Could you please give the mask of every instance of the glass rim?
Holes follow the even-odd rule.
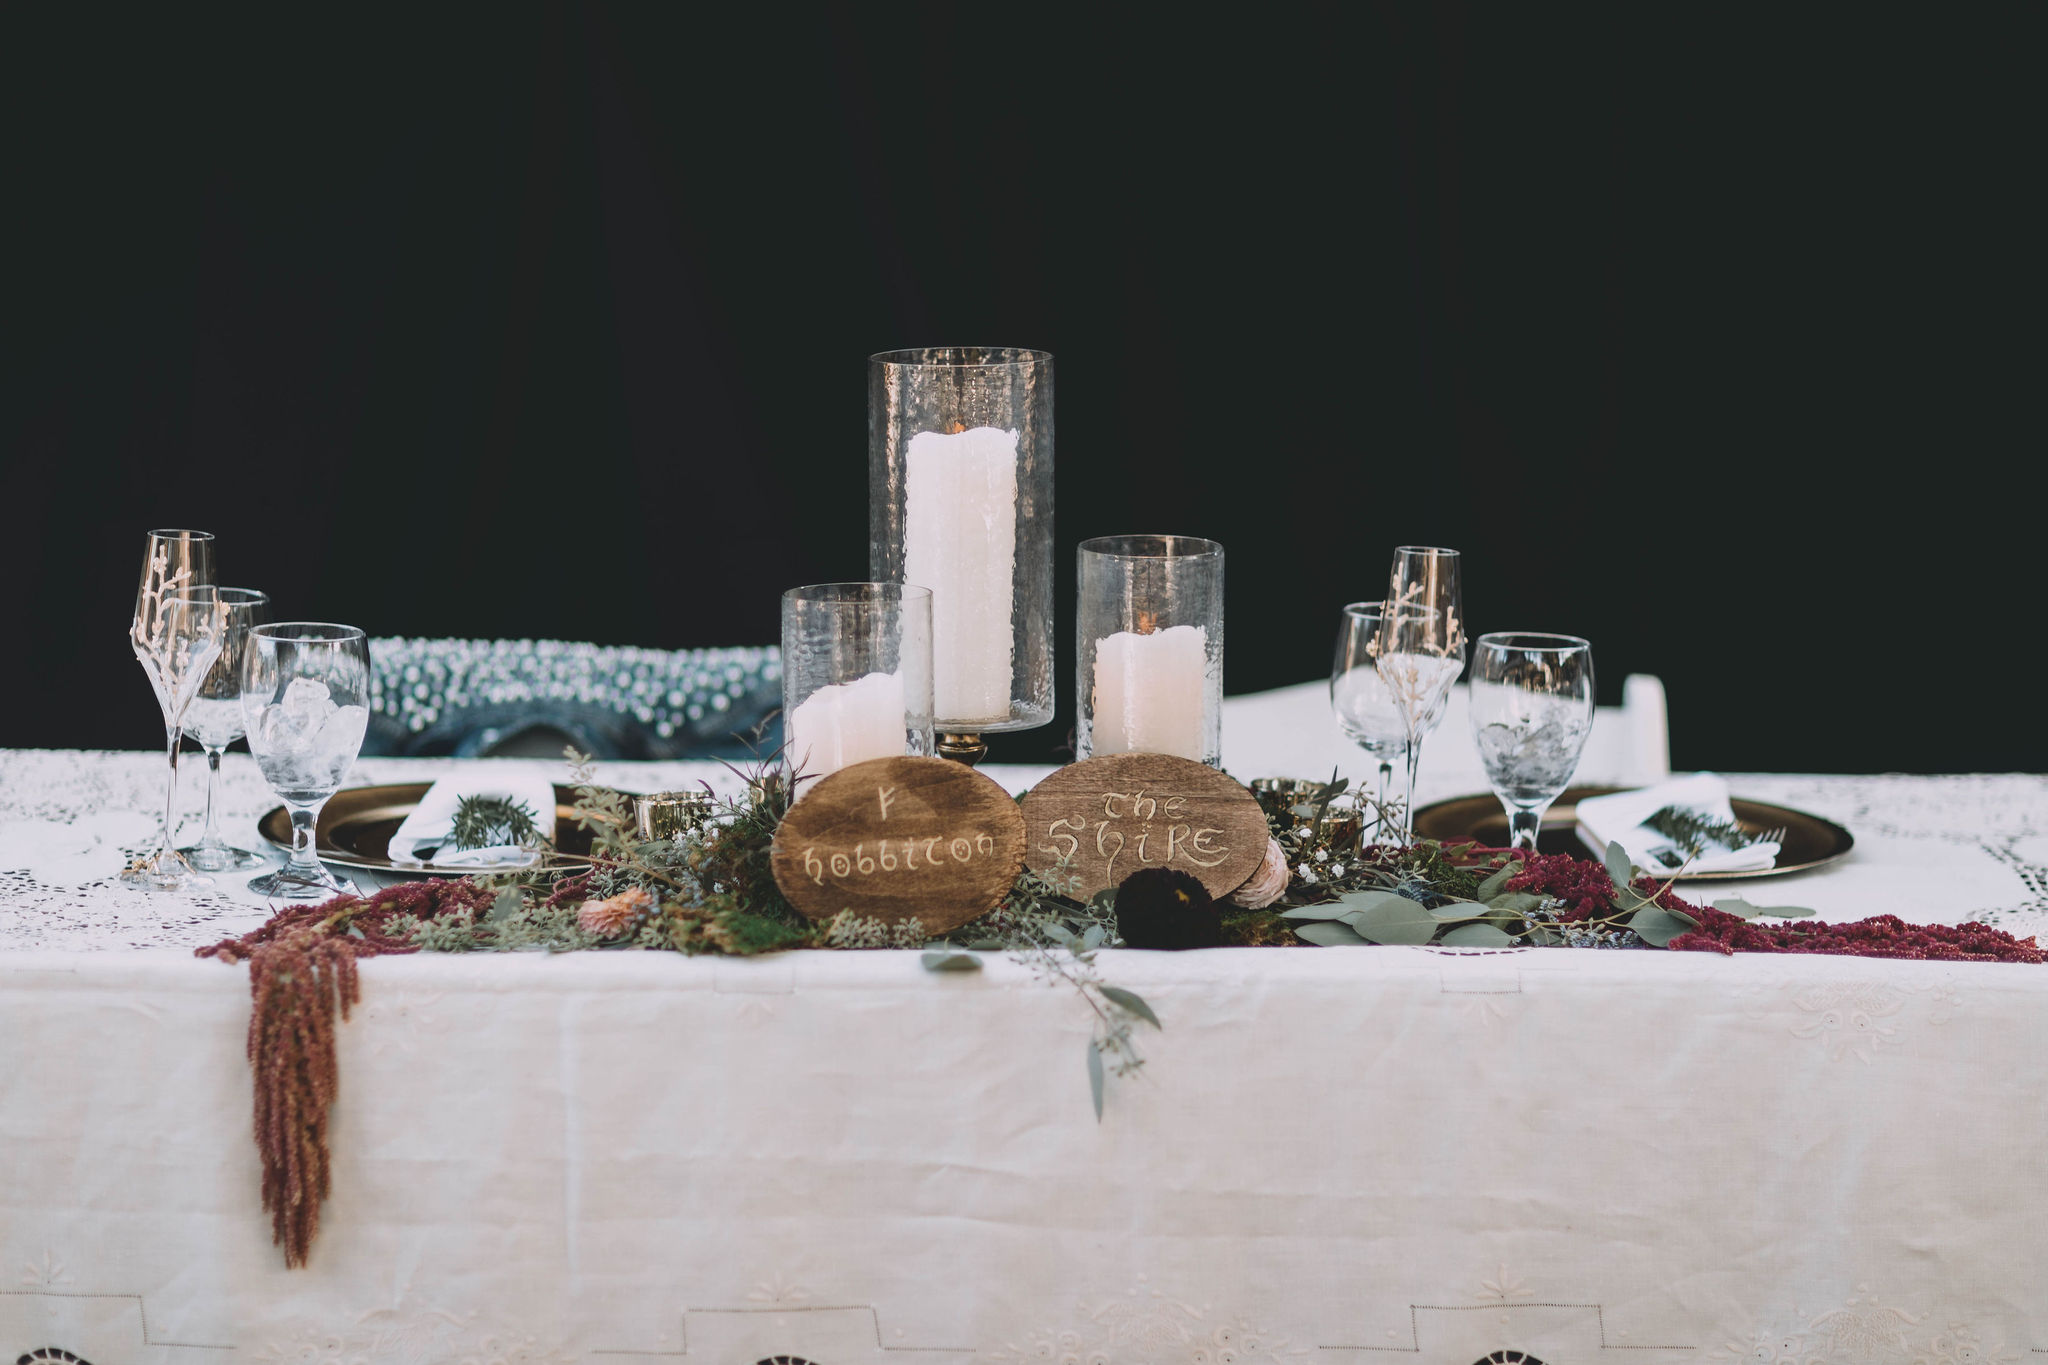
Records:
[[[1373,601],[1358,601],[1345,604],[1341,609],[1341,613],[1348,616],[1373,617],[1384,619],[1389,605],[1383,599]]]
[[[1077,548],[1080,553],[1125,559],[1191,559],[1223,557],[1224,548],[1221,543],[1201,537],[1167,534],[1144,533],[1094,537],[1081,541]],[[1118,547],[1138,543],[1158,544],[1164,547],[1161,551],[1152,553]],[[1179,549],[1180,544],[1194,548]]]
[[[982,369],[1019,368],[1050,363],[1054,359],[1051,352],[1033,348],[998,346],[932,346],[891,349],[871,354],[868,361],[871,365],[937,369]],[[992,358],[968,359],[969,354]],[[958,359],[939,358],[959,355]]]
[[[1461,552],[1455,549],[1444,547],[1416,545],[1400,545],[1393,550],[1396,555],[1411,554],[1451,557],[1461,557]]]
[[[237,587],[215,585],[214,590],[222,600],[232,605],[254,605],[260,602],[270,602],[268,594],[260,590]]]
[[[265,638],[294,642],[343,642],[367,638],[363,628],[336,623],[305,621],[287,621],[266,623],[250,626],[250,634]],[[285,634],[294,630],[328,632],[324,634]]]
[[[1552,632],[1504,631],[1479,635],[1474,642],[1475,648],[1488,648],[1527,653],[1568,653],[1583,649],[1590,651],[1590,642],[1584,638]],[[1522,641],[1547,641],[1555,643],[1543,644],[1510,643]]]
[[[800,586],[783,591],[782,600],[786,603],[846,604],[867,601],[890,601],[907,602],[932,599],[932,589],[917,585],[892,582],[839,581]]]
[[[146,534],[148,538],[185,539],[210,542],[218,539],[214,533],[181,528],[160,528],[149,530]]]

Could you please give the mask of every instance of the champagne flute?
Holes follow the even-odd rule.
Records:
[[[210,884],[171,845],[183,713],[218,653],[224,628],[214,590],[214,536],[200,531],[171,529],[149,531],[130,635],[132,647],[158,699],[165,726],[168,767],[164,807],[155,848],[121,873],[120,881],[140,890],[174,891]]]
[[[1375,663],[1402,713],[1407,728],[1407,780],[1402,827],[1402,843],[1413,843],[1415,799],[1422,739],[1440,723],[1453,685],[1463,669],[1465,658],[1460,553],[1454,549],[1404,545],[1396,549],[1390,573],[1387,605],[1382,620]]]
[[[316,858],[315,839],[319,811],[341,783],[360,752],[368,721],[369,655],[364,631],[351,626],[323,623],[294,622],[253,625],[245,642],[241,676],[241,703],[246,736],[263,776],[289,809],[294,840],[287,867],[249,882],[250,891],[272,899],[356,893],[355,887],[334,877]]]
[[[1471,684],[1471,726],[1492,786],[1507,812],[1513,848],[1535,852],[1542,814],[1570,782],[1593,723],[1595,709],[1594,676],[1589,642],[1578,637],[1540,633],[1489,633],[1478,638]]]
[[[262,855],[228,844],[219,833],[216,801],[221,759],[226,748],[245,733],[240,698],[241,662],[250,626],[262,622],[270,603],[266,594],[253,589],[222,587],[216,590],[224,611],[225,625],[220,652],[185,712],[183,730],[198,742],[207,757],[208,769],[203,833],[197,844],[178,850],[190,864],[204,872],[243,871],[262,865]]]
[[[1331,706],[1343,732],[1377,761],[1379,773],[1376,807],[1378,823],[1386,827],[1388,788],[1396,759],[1405,759],[1408,746],[1406,722],[1376,667],[1376,643],[1385,609],[1381,602],[1361,602],[1345,605],[1339,627],[1330,683]]]

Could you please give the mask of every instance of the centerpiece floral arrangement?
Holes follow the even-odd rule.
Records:
[[[255,1084],[254,1129],[263,1165],[263,1202],[288,1265],[305,1264],[331,1180],[327,1117],[338,1086],[334,1031],[360,997],[360,959],[417,952],[606,951],[655,950],[744,956],[795,949],[919,948],[930,971],[976,971],[985,952],[1008,953],[1047,983],[1074,991],[1095,1019],[1086,1068],[1098,1120],[1108,1078],[1142,1067],[1140,1029],[1164,1027],[1146,1000],[1101,978],[1102,947],[1154,948],[1439,945],[1446,950],[1547,946],[1804,953],[2042,963],[2039,946],[1982,925],[1914,926],[1887,915],[1839,926],[1811,921],[1811,911],[1726,899],[1695,906],[1632,867],[1616,845],[1603,861],[1428,841],[1397,847],[1363,842],[1363,828],[1385,812],[1347,795],[1344,782],[1283,784],[1284,795],[1260,795],[1270,834],[1265,860],[1243,887],[1219,903],[1190,875],[1147,867],[1093,898],[1078,899],[1058,873],[1024,872],[994,911],[942,936],[927,935],[915,919],[894,925],[844,914],[816,924],[787,903],[771,874],[772,841],[792,798],[774,757],[744,773],[741,795],[715,802],[714,817],[667,840],[639,840],[628,796],[595,783],[587,759],[572,752],[578,824],[591,835],[591,852],[572,861],[549,857],[515,873],[403,883],[366,897],[340,896],[318,906],[289,906],[252,933],[198,950],[200,955],[249,964],[252,1011],[247,1047]],[[469,811],[475,838],[544,841],[529,812]]]

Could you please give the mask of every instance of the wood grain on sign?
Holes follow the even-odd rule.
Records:
[[[1225,774],[1195,761],[1155,754],[1120,754],[1086,759],[1056,771],[1027,794],[1022,803],[1027,835],[1026,860],[1035,871],[1050,872],[1065,861],[1064,875],[1081,877],[1076,894],[1084,898],[1115,885],[1138,868],[1164,866],[1191,873],[1219,899],[1244,883],[1263,861],[1269,835],[1265,816],[1250,792]]]
[[[808,787],[784,818],[775,837],[771,869],[784,896],[807,917],[822,922],[844,911],[893,923],[916,918],[930,934],[943,933],[987,913],[1004,899],[1023,870],[1024,824],[1016,802],[998,783],[962,764],[938,758],[904,756],[855,763]]]

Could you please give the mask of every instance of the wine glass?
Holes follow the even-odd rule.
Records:
[[[264,863],[262,855],[227,844],[218,831],[216,799],[221,758],[227,747],[244,734],[240,697],[242,657],[250,626],[262,622],[270,603],[266,594],[253,589],[222,587],[216,590],[223,607],[225,624],[220,651],[184,714],[183,731],[197,741],[207,756],[208,770],[203,834],[197,844],[178,850],[192,866],[206,872],[244,871]]]
[[[1461,593],[1461,556],[1455,549],[1404,545],[1396,549],[1390,573],[1388,599],[1381,623],[1376,663],[1408,727],[1407,784],[1402,833],[1404,843],[1412,842],[1415,797],[1422,739],[1441,722],[1453,684],[1463,670],[1466,646]]]
[[[340,881],[321,865],[314,851],[319,810],[339,786],[359,754],[368,722],[369,656],[365,632],[349,625],[291,622],[251,626],[244,648],[240,698],[247,739],[263,776],[288,807],[294,836],[288,865],[248,883],[250,891],[272,899],[357,892],[354,885]]]
[[[1514,631],[1482,635],[1477,641],[1470,687],[1470,715],[1473,732],[1492,787],[1507,811],[1513,848],[1535,851],[1542,814],[1571,781],[1595,715],[1594,674],[1589,642],[1574,636]]]
[[[1330,684],[1331,707],[1344,733],[1377,760],[1379,772],[1376,808],[1382,825],[1386,820],[1388,789],[1395,760],[1404,758],[1408,747],[1406,722],[1375,665],[1376,642],[1384,614],[1383,602],[1362,602],[1345,605],[1340,622]]]
[[[173,891],[211,884],[171,846],[182,717],[219,650],[223,625],[214,589],[214,536],[205,532],[173,529],[149,531],[130,635],[132,647],[157,696],[165,725],[168,771],[163,813],[154,850],[123,871],[119,880],[137,889]]]

